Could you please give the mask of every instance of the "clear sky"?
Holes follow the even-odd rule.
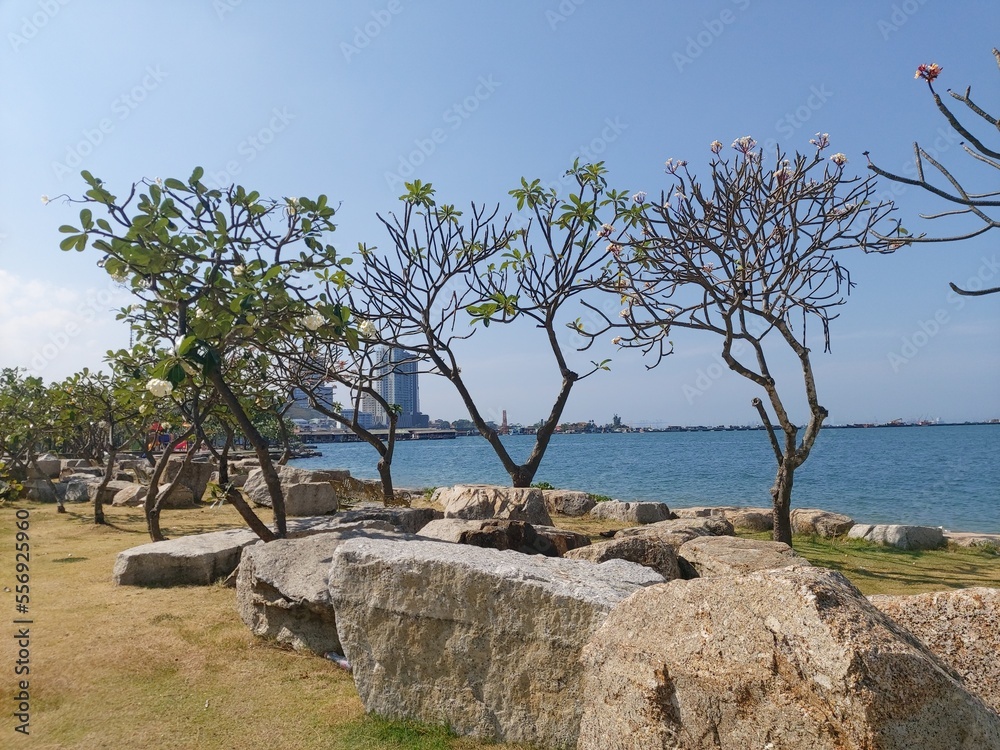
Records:
[[[507,193],[522,175],[555,182],[576,157],[605,160],[613,186],[656,193],[666,187],[665,158],[685,158],[696,174],[706,174],[711,140],[727,143],[743,135],[804,150],[816,131],[830,132],[834,150],[848,154],[847,172],[865,173],[865,149],[885,168],[904,170],[917,139],[984,190],[997,189],[997,171],[974,169],[913,72],[920,62],[944,66],[938,89],[973,87],[973,95],[995,114],[1000,110],[1000,74],[989,50],[1000,43],[1000,4],[993,0],[844,0],[838,4],[749,0],[600,2],[593,0],[518,2],[378,0],[352,3],[214,0],[3,0],[0,4],[0,366],[24,366],[50,380],[99,363],[106,349],[129,343],[111,308],[131,302],[95,264],[96,253],[62,253],[57,228],[78,213],[57,200],[44,207],[39,196],[82,193],[81,169],[90,170],[119,194],[140,177],[187,177],[197,164],[219,185],[236,181],[271,197],[325,193],[341,204],[336,243],[345,250],[386,241],[374,213],[394,210],[404,178],[433,182],[441,199],[464,205],[473,200],[512,208]],[[1000,417],[1000,297],[955,299],[946,282],[1000,284],[1000,231],[973,241],[842,259],[858,284],[833,327],[833,353],[815,355],[819,393],[833,423],[926,418],[965,420]],[[564,418],[608,422],[615,412],[631,423],[717,424],[754,422],[753,387],[719,368],[714,338],[678,338],[678,352],[649,372],[638,354],[604,345],[598,355],[612,357],[612,369],[579,384]],[[531,423],[547,413],[556,389],[555,371],[534,330],[490,328],[469,341],[464,368],[487,414]],[[424,376],[421,383],[422,409],[436,419],[466,416],[447,381]],[[941,206],[912,187],[895,195],[906,225],[913,232],[937,229],[915,215]]]

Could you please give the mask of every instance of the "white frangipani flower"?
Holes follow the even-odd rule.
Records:
[[[41,202],[45,205],[49,203],[50,199],[47,195],[43,194],[41,197]]]
[[[174,389],[170,381],[154,378],[147,381],[146,388],[154,397],[164,397],[170,395]]]
[[[367,338],[374,338],[377,334],[377,330],[374,324],[368,320],[361,320],[357,327],[360,334]]]
[[[314,312],[302,318],[302,324],[309,330],[314,331],[320,328],[325,322],[325,318],[318,312]]]

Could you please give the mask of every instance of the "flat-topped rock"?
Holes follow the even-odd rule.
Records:
[[[570,490],[553,489],[555,490],[543,490],[544,501],[550,515],[560,515],[572,517],[577,517],[585,515],[596,506],[596,502],[588,492]]]
[[[735,511],[739,509],[737,506],[691,506],[693,507],[674,508],[673,512],[677,517],[681,519],[702,518],[714,516],[725,516],[727,511]]]
[[[637,524],[651,524],[673,518],[667,505],[660,502],[626,502],[613,500],[598,503],[589,513],[595,518]]]
[[[329,592],[329,572],[333,553],[345,539],[360,536],[368,538],[400,538],[396,527],[383,521],[365,520],[342,525],[335,529],[296,539],[281,539],[265,544],[248,546],[243,552],[236,580],[237,608],[241,618],[254,634],[288,645],[297,650],[305,650],[324,656],[329,651],[340,652],[341,648],[336,626],[336,616]]]
[[[678,748],[689,750],[784,750],[976,750],[1000,747],[1000,718],[953,677],[921,645],[870,604],[841,574],[820,568],[803,567],[761,571],[741,576],[696,579],[643,588],[614,608],[582,652],[585,673],[579,750]]]
[[[917,637],[927,648],[960,676],[964,685],[1000,714],[1000,611],[1000,589],[977,587],[973,588],[904,596],[877,595],[868,597],[872,604],[895,622]]]
[[[299,482],[283,477],[281,483],[286,516],[312,516],[336,512],[339,507],[339,501],[332,485],[329,481]],[[250,472],[242,490],[254,504],[263,507],[272,507],[272,501],[260,469],[255,469]],[[280,469],[288,469],[283,465]]]
[[[162,509],[174,509],[190,507],[194,505],[194,494],[188,486],[179,484],[174,487],[174,483],[167,483],[159,488],[157,495]],[[131,483],[114,494],[111,505],[136,507],[144,505],[149,488],[138,484]]]
[[[734,531],[732,524],[721,515],[668,520],[642,526],[622,529],[615,534],[615,538],[637,535],[666,535],[686,537],[685,541],[700,536],[710,536],[733,535]]]
[[[809,562],[795,553],[790,546],[782,542],[754,540],[728,536],[701,536],[686,542],[680,547],[679,555],[699,577],[706,577],[745,574],[753,571],[787,567],[795,565],[810,566]]]
[[[645,566],[660,574],[667,582],[681,577],[678,562],[678,550],[684,540],[678,536],[673,542],[663,537],[651,535],[635,535],[598,542],[570,550],[563,555],[567,558],[601,563],[610,560],[619,559]]]
[[[441,512],[431,508],[410,508],[375,506],[365,506],[339,512],[336,516],[342,524],[351,523],[366,520],[376,520],[386,522],[409,534],[415,534],[426,525],[437,518],[441,518]]]
[[[430,539],[459,544],[462,534],[468,531],[479,531],[487,521],[452,518],[434,519],[419,529],[420,536]]]
[[[955,544],[961,547],[975,547],[979,546],[1000,548],[1000,534],[996,534],[973,532],[949,532],[945,531],[944,535],[946,542]]]
[[[202,460],[193,460],[185,466],[183,456],[169,460],[165,469],[164,481],[170,483],[176,482],[190,489],[194,500],[201,500],[205,492],[212,475],[218,467],[214,461]]]
[[[490,485],[457,485],[441,489],[435,494],[436,500],[444,507],[444,518],[458,518],[467,520],[488,519],[498,519],[522,521],[532,524],[549,526],[553,525],[541,490],[534,488],[518,488]]]
[[[740,508],[735,510],[725,512],[724,516],[735,528],[755,532],[771,531],[774,527],[773,510],[766,508]]]
[[[827,538],[839,536],[847,533],[855,524],[854,520],[848,516],[819,509],[801,508],[791,509],[790,518],[792,534],[816,535]]]
[[[527,555],[438,542],[413,541],[399,542],[353,539],[344,542],[335,552],[329,576],[339,635],[345,655],[352,665],[357,691],[367,711],[392,718],[406,718],[447,725],[460,734],[473,734],[498,740],[536,743],[545,747],[574,747],[581,713],[579,653],[583,643],[614,606],[641,587],[664,580],[648,568],[617,560],[597,565],[582,561]]]
[[[125,550],[117,556],[113,573],[114,584],[122,585],[149,586],[207,585],[230,574],[237,568],[243,548],[261,541],[251,530],[237,529],[185,536],[160,542],[152,542]]]
[[[905,550],[925,550],[938,548],[945,545],[943,530],[936,527],[932,527],[901,525],[886,525],[854,524],[847,533],[848,538],[861,539],[870,542],[894,547]]]

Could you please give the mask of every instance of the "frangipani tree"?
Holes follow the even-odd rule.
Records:
[[[344,297],[349,307],[380,330],[391,329],[396,343],[453,384],[479,433],[489,442],[516,487],[530,486],[575,384],[607,366],[607,362],[592,362],[582,374],[571,368],[564,338],[581,324],[573,321],[572,304],[603,272],[608,260],[596,249],[602,241],[602,213],[612,220],[628,201],[624,194],[607,190],[603,165],[575,165],[570,171],[578,189],[565,197],[526,180],[511,193],[519,210],[527,210],[532,218],[525,229],[512,229],[512,216],[501,217],[500,209],[472,204],[467,216],[452,204],[438,204],[433,186],[416,181],[408,184],[401,212],[380,218],[391,239],[388,253],[363,245],[354,265],[344,271],[347,289]],[[549,415],[540,423],[532,451],[523,463],[515,461],[500,438],[497,427],[489,422],[461,369],[459,354],[460,343],[474,334],[474,325],[507,324],[517,321],[531,322],[540,330],[561,380]]]
[[[154,395],[166,396],[187,378],[202,376],[226,406],[254,449],[273,503],[277,537],[286,534],[284,500],[278,476],[269,455],[269,446],[246,412],[247,394],[236,393],[231,386],[233,361],[259,341],[265,342],[299,326],[326,330],[331,337],[343,335],[346,326],[340,307],[312,291],[313,276],[336,267],[340,261],[326,238],[334,229],[334,212],[326,197],[270,200],[236,185],[219,191],[202,184],[203,170],[197,167],[188,180],[146,180],[133,184],[124,199],[112,194],[102,181],[87,172],[81,173],[89,188],[78,202],[83,204],[79,227],[64,225],[61,249],[82,251],[89,245],[104,255],[99,262],[112,277],[129,288],[138,301],[131,306],[127,316],[139,341],[155,347],[164,341],[173,343],[167,356],[158,364],[147,386]],[[94,216],[94,209],[106,214],[106,218]]]
[[[914,142],[914,164],[917,176],[909,177],[888,171],[876,165],[869,159],[868,167],[872,172],[895,182],[916,186],[940,198],[947,207],[939,213],[923,215],[925,219],[964,216],[973,217],[977,226],[966,232],[950,236],[929,237],[923,234],[911,237],[898,238],[889,245],[889,249],[895,249],[908,243],[949,242],[973,238],[1000,226],[1000,191],[997,180],[998,172],[987,172],[983,186],[975,189],[969,187],[949,169],[919,144]],[[1000,142],[990,147],[986,138],[982,138],[960,120],[934,88],[934,82],[942,72],[941,66],[932,63],[918,65],[915,78],[925,81],[936,106],[956,133],[963,137],[962,150],[981,168],[987,170],[1000,170]],[[983,121],[982,129],[996,140],[1000,127],[1000,119],[985,110],[972,99],[970,86],[962,93],[947,90],[950,98],[966,106],[967,110]],[[975,296],[1000,293],[1000,286],[978,290],[965,290],[950,282],[951,288],[958,294]],[[991,51],[1000,69],[1000,50],[995,48]],[[925,163],[935,170],[925,174]]]
[[[618,260],[618,277],[608,290],[619,296],[622,306],[618,319],[606,317],[603,331],[620,330],[613,343],[653,356],[652,368],[673,351],[672,334],[679,328],[715,334],[724,360],[734,372],[759,386],[767,401],[755,397],[752,403],[767,431],[778,468],[772,494],[775,540],[791,543],[789,516],[794,472],[807,459],[828,413],[820,403],[812,362],[811,340],[830,350],[829,328],[852,285],[842,261],[845,250],[879,251],[888,243],[874,232],[892,208],[887,204],[869,204],[874,180],[847,177],[843,171],[848,158],[839,152],[827,157],[828,135],[816,134],[813,152],[786,157],[779,148],[770,166],[750,136],[733,142],[734,157],[722,157],[723,144],[715,140],[707,185],[696,180],[683,161],[668,160],[666,165],[671,184],[657,202],[644,202],[631,212],[637,227],[616,229],[608,251]],[[790,412],[794,383],[779,382],[770,363],[783,347],[795,355],[801,378],[798,388],[808,406],[808,421],[801,433]]]

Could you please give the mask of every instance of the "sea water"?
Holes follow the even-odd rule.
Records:
[[[823,429],[808,460],[795,473],[792,507],[816,507],[847,514],[860,523],[898,523],[939,526],[951,531],[1000,532],[1000,425]],[[622,500],[659,500],[671,506],[716,505],[768,506],[777,463],[765,432],[758,430],[554,435],[533,481],[605,495]],[[391,470],[396,487],[433,487],[464,483],[510,484],[510,480],[489,444],[479,436],[448,440],[398,441]],[[347,468],[358,478],[377,478],[377,452],[365,443],[319,444],[323,456],[293,462],[303,468]],[[513,435],[502,438],[515,461],[525,461],[534,443],[534,435]]]

